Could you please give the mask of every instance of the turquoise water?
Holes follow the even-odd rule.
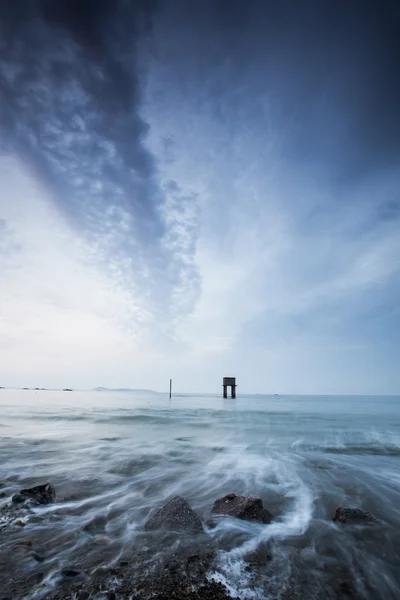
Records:
[[[104,516],[109,545],[103,561],[112,561],[140,538],[147,514],[174,494],[182,494],[205,521],[215,499],[230,492],[260,495],[275,519],[270,525],[231,521],[209,532],[221,547],[210,577],[219,578],[244,597],[279,598],[289,578],[307,598],[324,589],[328,598],[345,597],[347,586],[340,588],[340,581],[351,581],[353,597],[373,599],[399,598],[400,538],[400,397],[265,396],[240,396],[234,401],[206,395],[178,395],[169,400],[167,395],[151,393],[71,392],[0,390],[0,480],[7,495],[22,487],[50,481],[56,486],[59,503],[44,510],[54,513],[54,519],[31,526],[33,532],[54,551],[47,581],[51,586],[52,575],[64,565],[84,560],[100,551],[81,533],[84,525],[95,516]],[[331,519],[338,506],[358,507],[373,513],[380,521],[372,527],[336,526]],[[264,579],[255,580],[246,569],[245,555],[267,544],[273,555]],[[236,541],[224,548],[224,536]],[[0,552],[6,552],[6,543],[0,538]]]

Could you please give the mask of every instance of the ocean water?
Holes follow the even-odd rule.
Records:
[[[139,542],[145,520],[151,512],[175,494],[183,495],[205,521],[215,499],[229,493],[259,495],[275,519],[269,526],[228,519],[207,533],[219,544],[217,556],[208,577],[222,581],[240,597],[279,599],[290,589],[294,597],[313,598],[326,591],[326,598],[400,599],[400,397],[266,396],[240,396],[235,400],[207,395],[176,395],[170,400],[165,394],[121,392],[71,392],[0,390],[0,481],[6,497],[0,501],[4,506],[17,489],[50,481],[56,487],[58,503],[38,509],[38,519],[23,529],[47,551],[45,586],[50,588],[63,566],[82,564],[87,569],[114,563],[129,552]],[[372,513],[379,523],[366,526],[337,525],[331,520],[338,506],[357,507]],[[269,562],[255,574],[247,567],[247,557],[267,548]],[[0,519],[0,570],[6,568],[11,536],[21,536],[20,531],[2,537]],[[18,571],[29,571],[32,563],[22,561]],[[99,531],[87,529],[87,523],[100,523]],[[29,598],[41,597],[33,586]]]

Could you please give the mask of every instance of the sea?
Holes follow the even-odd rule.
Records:
[[[170,400],[167,394],[148,392],[16,390],[0,390],[0,515],[13,493],[25,487],[51,482],[57,491],[57,503],[36,509],[38,517],[14,535],[39,541],[47,556],[45,578],[38,592],[34,585],[25,598],[38,598],[57,581],[57,574],[68,565],[113,564],[140,543],[146,518],[176,494],[183,496],[202,519],[208,536],[217,542],[218,550],[207,576],[226,585],[231,594],[241,598],[351,598],[388,600],[400,598],[400,397],[362,396],[240,395],[234,400],[212,395],[176,394]],[[229,493],[259,496],[274,518],[269,525],[226,518],[217,527],[207,528],[206,521],[215,500]],[[358,525],[334,523],[333,517],[338,507],[359,508],[372,514],[377,522]],[[253,573],[247,560],[262,549],[269,553],[264,575]],[[7,520],[0,518],[0,554],[10,553],[10,538],[4,532]],[[32,568],[31,561],[21,559],[18,576]]]

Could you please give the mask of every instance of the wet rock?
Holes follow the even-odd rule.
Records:
[[[349,508],[339,507],[336,511],[332,521],[343,524],[355,524],[376,523],[377,521],[375,517],[371,513],[360,510],[362,509],[353,508]]]
[[[102,533],[104,532],[107,524],[107,520],[103,517],[95,517],[83,527],[83,531],[84,531],[91,534]]]
[[[14,543],[9,547],[14,548],[31,548],[32,546],[32,541],[28,540],[22,540]]]
[[[61,575],[64,580],[84,579],[85,578],[85,574],[81,571],[72,567],[67,567],[63,569],[62,568]]]
[[[354,584],[350,581],[342,581],[344,582],[340,582],[338,587],[340,592],[344,598],[350,597],[351,598],[355,598],[356,596],[356,590]]]
[[[176,496],[162,507],[152,516],[148,520],[145,524],[145,530],[155,530],[159,529],[177,531],[203,532],[203,527],[201,521],[185,499],[180,496]]]
[[[32,558],[37,562],[41,563],[45,561],[45,558],[37,553],[35,552],[32,553]]]
[[[112,542],[111,538],[110,538],[106,536],[98,536],[94,538],[94,542],[97,544],[109,544]]]
[[[31,504],[37,505],[44,504],[50,504],[55,502],[56,498],[56,494],[54,486],[49,483],[37,486],[27,489],[23,489],[18,493],[14,494],[12,498],[12,502],[16,504],[21,503],[27,502]]]
[[[34,515],[29,518],[29,522],[30,524],[37,523],[41,523],[45,521],[45,519],[43,516],[39,515]]]
[[[271,548],[266,544],[260,544],[255,551],[248,552],[244,557],[245,562],[246,560],[247,565],[244,570],[252,572],[254,571],[259,570],[265,571],[266,568],[273,559],[272,552]]]
[[[221,583],[214,581],[208,582],[194,589],[190,586],[186,586],[186,582],[181,582],[173,580],[161,582],[154,590],[148,590],[145,586],[139,590],[139,597],[144,599],[151,598],[154,600],[223,600],[229,599],[236,600],[240,599],[231,597],[226,589]]]
[[[255,521],[266,524],[270,523],[273,517],[263,506],[261,498],[252,495],[248,496],[241,496],[231,493],[215,501],[210,516],[209,523],[211,526],[216,524],[218,517],[232,517],[244,520]]]
[[[29,577],[28,582],[33,585],[39,584],[43,580],[44,576],[44,573],[42,572],[37,572],[39,573],[34,573],[33,575]]]
[[[73,569],[65,568],[67,569],[63,569],[61,573],[62,576],[68,578],[73,578],[79,575],[81,573],[78,571]]]

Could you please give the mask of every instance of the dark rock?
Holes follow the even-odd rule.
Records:
[[[7,496],[6,492],[0,492],[0,498],[5,498]]]
[[[32,553],[32,558],[37,562],[42,563],[40,562],[44,562],[45,558],[37,553],[35,552]]]
[[[145,524],[145,530],[154,530],[161,529],[165,530],[182,531],[203,532],[202,524],[199,518],[185,499],[179,496],[175,496],[166,504],[162,507],[152,516],[148,520]]]
[[[339,590],[344,597],[348,597],[355,598],[356,596],[356,590],[354,584],[350,581],[344,581],[339,583]]]
[[[11,548],[31,548],[32,546],[32,541],[28,540],[20,540],[11,545]]]
[[[232,517],[244,520],[255,521],[266,524],[270,523],[273,517],[263,506],[261,498],[252,495],[248,496],[239,496],[232,493],[220,498],[215,501],[211,512],[209,524],[214,526],[218,517]]]
[[[14,524],[20,527],[25,527],[26,523],[20,519],[16,519],[18,520],[14,521]]]
[[[45,517],[40,515],[35,515],[29,518],[29,523],[41,523],[45,521]]]
[[[360,509],[354,508],[347,508],[339,507],[336,511],[332,521],[343,524],[358,524],[373,523],[377,521],[373,515]]]
[[[267,544],[260,544],[257,549],[248,553],[244,556],[247,566],[244,570],[250,571],[261,570],[265,571],[266,568],[273,558],[272,554],[271,549]]]
[[[21,503],[28,502],[32,504],[50,504],[55,502],[56,497],[55,488],[49,483],[37,486],[32,488],[26,489],[21,490],[20,492],[13,495],[12,500],[15,503]]]
[[[90,521],[83,527],[83,531],[84,531],[91,534],[102,533],[105,531],[105,528],[107,524],[107,520],[103,517],[99,516],[100,517],[96,517]]]
[[[42,581],[44,577],[44,573],[42,572],[38,572],[29,577],[29,579],[28,580],[30,584],[34,585],[39,583],[42,582]]]
[[[204,584],[196,589],[192,589],[192,587],[183,586],[173,580],[171,583],[163,582],[150,596],[146,589],[144,596],[156,600],[225,600],[229,599],[236,600],[240,599],[231,597],[226,589],[221,583],[213,581]]]
[[[78,570],[70,568],[65,568],[61,571],[61,575],[66,578],[73,578],[77,577],[81,575],[81,572]]]

